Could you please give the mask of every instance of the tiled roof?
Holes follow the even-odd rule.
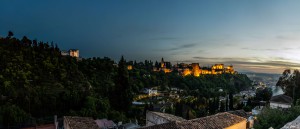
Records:
[[[198,126],[204,129],[220,129],[228,127],[241,122],[242,121],[246,120],[245,118],[235,115],[225,112],[221,113],[219,113],[215,115],[205,117],[191,120],[190,121],[194,123],[197,123],[195,127],[199,127]]]
[[[139,128],[142,129],[182,129],[182,127],[178,124],[183,124],[180,122],[172,121],[174,122],[165,123],[157,125],[156,125],[145,127]]]
[[[236,110],[232,111],[228,111],[228,113],[229,113],[240,116],[241,117],[248,119],[249,116],[250,118],[250,114],[246,112],[243,110]]]
[[[117,126],[112,120],[102,119],[100,120],[99,119],[95,120],[95,121],[100,128],[112,127],[116,127]]]
[[[142,128],[143,129],[222,129],[247,120],[245,118],[235,115],[225,112],[223,113],[219,113],[215,115],[199,118],[190,120],[182,121],[175,121],[168,123],[161,124]]]
[[[285,95],[281,94],[283,95],[279,95],[273,96],[270,100],[270,102],[276,103],[280,103],[291,104],[292,102],[292,98],[286,95]]]
[[[185,119],[184,119],[181,117],[180,117],[170,114],[158,112],[148,111],[148,113],[152,113],[166,119],[170,121],[185,121]]]
[[[84,117],[70,116],[64,116],[64,120],[66,120],[68,124],[71,129],[100,129],[96,123],[92,118],[88,117]]]

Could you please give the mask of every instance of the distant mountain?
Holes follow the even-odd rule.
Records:
[[[242,69],[238,69],[236,70],[240,73],[254,73],[256,72],[248,70]]]
[[[268,76],[272,75],[276,76],[280,76],[282,74],[270,73],[263,73],[251,71],[248,71],[244,70],[246,71],[242,71],[240,72],[239,70],[239,73],[251,75],[263,75]]]
[[[246,72],[242,74],[246,74],[248,77],[249,78],[253,81],[262,82],[266,84],[268,86],[275,86],[281,75],[281,74],[265,73],[248,72],[247,72]]]

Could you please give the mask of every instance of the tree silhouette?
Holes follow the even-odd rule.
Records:
[[[112,101],[112,104],[115,109],[119,111],[127,112],[131,106],[132,105],[133,95],[132,89],[130,85],[129,84],[129,76],[126,65],[126,62],[123,56],[122,56],[119,62],[118,67],[118,73],[116,79],[116,83],[115,81],[116,86],[114,90]]]
[[[229,110],[233,110],[233,96],[232,92],[230,92],[229,97]]]
[[[8,35],[7,38],[12,38],[14,35],[12,31],[8,31]]]

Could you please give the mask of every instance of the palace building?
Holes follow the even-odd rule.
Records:
[[[196,76],[200,76],[202,73],[202,75],[211,74],[222,74],[226,73],[233,74],[235,73],[233,66],[231,65],[225,68],[224,65],[225,64],[216,64],[212,66],[209,68],[210,67],[205,67],[201,68],[198,63],[193,63],[191,64],[192,68],[188,68],[188,67],[184,69],[184,71],[182,73],[183,76],[191,75]]]
[[[153,71],[163,71],[166,73],[172,72],[173,70],[177,70],[182,76],[186,76],[190,75],[197,76],[209,74],[222,74],[226,73],[229,74],[233,74],[237,72],[235,71],[232,65],[225,67],[224,64],[217,64],[213,65],[210,67],[200,67],[199,63],[185,64],[183,63],[177,64],[172,67],[170,62],[165,62],[163,58],[162,58],[160,63],[159,66],[153,68]]]
[[[79,58],[79,50],[77,49],[71,49],[68,51],[61,51],[61,55],[64,56],[69,56]]]
[[[165,62],[163,58],[162,58],[159,66],[161,66],[159,68],[155,67],[154,66],[153,71],[164,71],[166,73],[172,72],[171,67],[172,69],[172,66],[170,62]]]

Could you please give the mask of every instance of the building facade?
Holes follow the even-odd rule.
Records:
[[[146,118],[148,121],[148,126],[144,127],[141,128],[146,129],[246,129],[247,127],[246,128],[247,119],[230,113],[224,112],[223,113],[219,113],[214,115],[209,116],[190,120],[170,120],[166,119],[163,115],[169,116],[168,115],[168,114],[163,113],[156,115],[158,114],[148,114],[150,115]]]
[[[280,108],[284,109],[289,108],[292,106],[293,99],[290,97],[286,95],[275,95],[277,96],[273,96],[270,100],[270,108]]]
[[[77,49],[71,49],[68,51],[63,51],[65,50],[61,51],[61,55],[64,56],[69,56],[79,58],[80,54],[79,56],[79,50]]]
[[[171,63],[169,62],[165,62],[163,58],[162,58],[160,63],[156,66],[154,66],[153,71],[159,72],[157,71],[163,71],[166,73],[173,72],[171,71],[176,70],[183,76],[189,76],[187,75],[197,76],[209,74],[223,74],[225,73],[230,74],[234,74],[238,72],[234,71],[234,67],[232,65],[225,67],[224,64],[217,64],[213,65],[210,67],[205,67],[201,68],[199,64],[199,63],[186,64],[182,63],[171,66]]]

